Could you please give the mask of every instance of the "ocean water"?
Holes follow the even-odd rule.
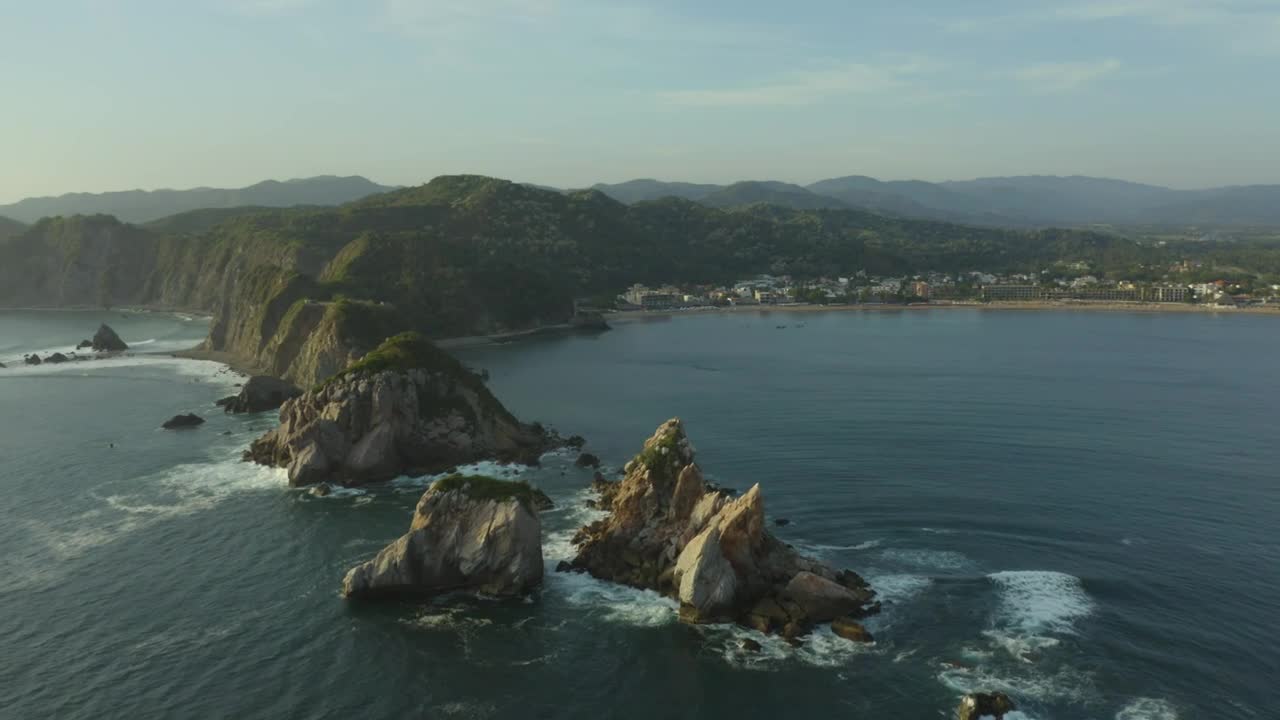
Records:
[[[516,414],[587,436],[591,449],[616,469],[666,417],[682,416],[710,479],[742,490],[761,482],[770,516],[792,520],[775,532],[789,542],[868,577],[887,605],[869,624],[879,642],[858,647],[820,631],[797,649],[764,637],[760,654],[741,652],[742,628],[685,626],[665,598],[572,575],[549,573],[543,590],[524,603],[445,599],[431,605],[347,606],[336,593],[343,573],[404,531],[428,477],[318,499],[287,488],[282,473],[238,462],[239,451],[274,418],[222,415],[211,406],[240,380],[220,366],[163,354],[201,339],[204,321],[172,315],[77,312],[0,312],[0,453],[0,718],[343,718],[348,717],[535,718],[949,717],[959,694],[972,689],[1006,690],[1021,703],[1023,720],[1279,717],[1280,482],[1276,411],[1280,326],[1274,318],[1234,315],[965,311],[732,314],[629,322],[601,335],[542,340],[461,352]],[[582,505],[589,474],[555,453],[536,470],[478,469],[521,476],[546,489],[559,505],[543,518],[548,569],[569,555],[572,530],[596,515]],[[13,367],[22,352],[71,347],[105,320],[139,351],[129,358],[54,367]],[[192,410],[210,422],[190,432],[160,432],[163,419]]]

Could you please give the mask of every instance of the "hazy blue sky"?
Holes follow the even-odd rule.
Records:
[[[1280,0],[897,1],[649,0],[0,0],[0,203],[29,195],[142,187],[236,186],[267,178],[359,173],[386,183],[417,183],[443,173],[473,172],[566,186],[643,177],[704,181],[767,178],[804,182],[845,174],[938,180],[1000,174],[1091,174],[1188,187],[1280,181]]]

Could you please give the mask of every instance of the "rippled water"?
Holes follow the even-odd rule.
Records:
[[[468,351],[465,362],[490,370],[492,387],[517,414],[588,436],[592,450],[616,467],[664,418],[681,415],[711,479],[738,488],[762,482],[769,513],[793,521],[776,532],[791,543],[867,575],[888,603],[869,626],[880,642],[863,648],[819,632],[797,650],[768,639],[759,655],[740,652],[741,628],[682,626],[671,601],[646,593],[554,572],[530,602],[464,602],[348,608],[336,593],[343,572],[403,531],[425,478],[318,499],[287,489],[280,473],[237,462],[240,449],[273,418],[221,416],[210,406],[238,381],[216,365],[153,355],[55,368],[12,368],[20,352],[72,346],[106,318],[130,344],[153,338],[161,351],[194,343],[204,323],[173,316],[88,313],[0,313],[0,439],[0,647],[0,717],[16,717],[946,717],[960,693],[971,688],[1008,690],[1036,720],[1079,718],[1273,717],[1277,707],[1274,599],[1280,586],[1274,403],[1280,338],[1275,319],[1237,316],[957,311],[702,316],[622,325],[610,333]],[[571,553],[568,537],[594,513],[581,505],[588,476],[566,454],[522,475],[547,489],[560,505],[543,519],[548,568]],[[158,431],[163,419],[186,410],[205,414],[208,424],[187,434]]]

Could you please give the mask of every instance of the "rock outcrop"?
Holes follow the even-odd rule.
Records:
[[[602,492],[599,506],[611,515],[579,530],[574,539],[579,554],[569,565],[596,577],[660,592],[680,600],[682,618],[695,622],[729,621],[790,637],[805,634],[818,624],[856,619],[879,610],[873,592],[862,578],[848,570],[837,571],[813,559],[803,556],[765,530],[763,496],[758,484],[737,499],[706,484],[680,420],[674,419],[663,424],[645,444],[643,451],[625,466],[625,479],[613,484],[598,479],[594,486]]]
[[[162,428],[167,430],[193,428],[205,423],[204,419],[194,414],[181,414],[173,417],[163,423]]]
[[[112,328],[105,324],[101,324],[91,341],[91,348],[96,352],[120,352],[128,349],[128,345],[124,342]]]
[[[418,334],[408,333],[394,337],[322,385],[286,402],[280,409],[280,426],[253,442],[244,458],[263,464],[287,468],[291,486],[328,482],[351,485],[388,480],[403,474],[424,475],[486,458],[533,464],[543,452],[556,444],[554,438],[537,426],[521,424],[495,399],[479,378]]]
[[[59,352],[55,352],[43,359],[43,363],[47,363],[56,364],[68,362],[70,358]]]
[[[253,376],[243,385],[238,395],[225,398],[216,403],[228,413],[253,413],[277,410],[287,401],[301,395],[302,391],[291,383],[271,376]]]
[[[978,720],[985,717],[991,717],[997,720],[1002,720],[1006,714],[1015,711],[1016,705],[1005,693],[996,693],[971,693],[963,697],[956,711],[956,720]]]
[[[24,356],[24,364],[29,365],[38,365],[42,364],[41,358],[36,354],[32,353],[32,354]]]
[[[409,532],[380,551],[375,558],[350,570],[343,580],[343,595],[351,599],[426,596],[455,591],[469,591],[500,597],[524,595],[540,583],[544,572],[539,519],[537,515],[533,488],[524,483],[498,480],[489,477],[453,475],[437,481],[418,501]]]

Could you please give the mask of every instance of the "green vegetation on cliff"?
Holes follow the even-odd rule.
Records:
[[[103,215],[45,219],[0,246],[0,305],[149,305],[210,311],[216,316],[207,347],[231,352],[304,385],[316,382],[397,332],[414,331],[436,338],[517,330],[567,321],[577,297],[611,296],[632,283],[721,283],[764,272],[806,277],[848,275],[860,270],[885,275],[919,271],[1035,272],[1060,262],[1083,263],[1094,273],[1137,279],[1161,275],[1174,259],[1201,262],[1202,271],[1267,278],[1280,272],[1280,245],[1273,243],[1138,242],[1114,233],[1056,229],[1024,231],[901,219],[851,209],[794,209],[764,203],[723,210],[671,197],[627,206],[595,190],[559,193],[480,176],[451,176],[336,207],[195,212],[139,228]]]
[[[525,508],[531,511],[535,510],[541,498],[546,498],[545,494],[523,481],[509,481],[481,475],[466,475],[456,473],[437,480],[431,487],[432,491],[442,493],[461,490],[469,498],[482,501],[504,501],[514,499],[521,503]]]

